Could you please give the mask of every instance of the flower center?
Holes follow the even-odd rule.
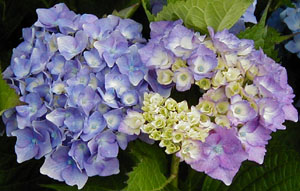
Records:
[[[217,154],[219,154],[223,153],[223,149],[221,145],[217,145],[213,147],[213,151]]]

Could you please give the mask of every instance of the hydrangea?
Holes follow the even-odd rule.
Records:
[[[90,14],[79,15],[68,9],[62,2],[49,9],[37,9],[38,20],[32,27],[23,29],[23,42],[14,49],[10,65],[3,74],[4,78],[10,82],[12,87],[19,93],[20,99],[25,104],[6,111],[3,115],[3,120],[6,125],[6,132],[8,136],[17,136],[15,148],[18,163],[34,158],[39,159],[45,156],[45,161],[41,169],[41,173],[49,176],[54,179],[83,188],[89,176],[107,176],[119,173],[119,162],[117,158],[119,149],[126,149],[128,142],[136,137],[128,135],[118,131],[122,123],[127,123],[126,113],[141,109],[143,93],[148,91],[148,85],[144,78],[148,70],[142,62],[138,53],[138,49],[144,46],[141,32],[142,26],[131,19],[122,19],[112,15],[99,19],[95,16]]]
[[[257,24],[257,20],[255,15],[254,14],[256,8],[257,2],[257,0],[254,0],[253,2],[248,8],[238,21],[237,21],[235,25],[230,28],[230,32],[235,34],[239,34],[238,33],[246,28],[245,23],[250,23]]]
[[[280,17],[281,19],[287,26],[292,32],[292,33],[296,33],[300,32],[300,3],[296,3],[293,5],[297,6],[295,8],[291,8],[289,7],[284,10],[280,13]],[[290,52],[292,53],[296,53],[299,58],[300,58],[300,36],[299,34],[294,36],[294,39],[285,44],[285,48]]]
[[[271,138],[270,133],[285,128],[283,124],[285,120],[298,121],[298,113],[292,104],[294,96],[292,88],[287,84],[287,74],[285,69],[270,58],[265,55],[262,50],[255,50],[253,40],[239,39],[227,30],[220,31],[215,33],[212,28],[208,28],[210,36],[202,36],[182,26],[182,21],[178,20],[174,22],[166,21],[154,22],[150,24],[151,32],[151,38],[147,45],[138,50],[142,60],[149,69],[146,79],[156,93],[144,93],[143,114],[128,111],[124,121],[119,130],[125,133],[138,135],[142,132],[148,134],[151,139],[160,141],[159,145],[166,148],[168,154],[174,153],[197,171],[204,172],[213,178],[221,180],[227,185],[231,184],[233,178],[244,160],[250,160],[262,164],[266,150],[266,146]],[[200,91],[204,92],[197,105],[189,107],[186,101],[178,102],[170,97],[171,89],[175,87],[178,92],[184,92],[196,85]]]

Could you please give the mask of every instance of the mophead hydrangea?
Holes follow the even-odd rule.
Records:
[[[225,184],[229,185],[243,162],[247,159],[262,164],[266,150],[266,146],[271,138],[270,133],[286,128],[283,124],[285,120],[298,121],[298,112],[292,104],[294,96],[292,88],[287,84],[287,74],[286,69],[265,55],[262,50],[254,50],[254,41],[239,38],[225,30],[215,33],[212,28],[208,28],[209,35],[202,35],[183,26],[182,20],[174,21],[168,21],[154,22],[150,24],[151,32],[151,38],[147,44],[138,50],[142,60],[149,70],[145,78],[149,83],[155,93],[144,93],[143,114],[128,109],[127,115],[121,125],[121,131],[132,135],[142,132],[148,134],[151,139],[160,141],[159,145],[166,148],[166,153],[170,154],[174,153],[194,169],[205,173],[214,178],[222,180]],[[185,92],[196,85],[202,94],[197,105],[188,106],[188,100],[178,102],[172,98],[171,90],[175,88],[179,92]]]
[[[4,77],[18,93],[23,104],[7,111],[3,114],[3,120],[6,125],[6,132],[8,136],[17,136],[17,141],[15,147],[18,162],[23,162],[32,158],[39,159],[45,156],[45,161],[41,169],[41,173],[60,181],[64,181],[70,185],[77,185],[81,189],[91,175],[107,176],[119,173],[119,162],[117,158],[119,149],[125,149],[128,142],[136,137],[127,135],[117,130],[128,109],[141,109],[143,93],[149,89],[144,77],[148,70],[141,61],[137,50],[142,47],[145,40],[141,35],[142,25],[130,19],[124,19],[111,15],[99,19],[95,15],[87,14],[79,15],[68,9],[65,4],[60,3],[49,9],[37,9],[38,21],[31,27],[23,29],[23,42],[14,49],[10,65],[3,74]]]

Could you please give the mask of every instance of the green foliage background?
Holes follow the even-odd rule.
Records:
[[[287,131],[279,131],[272,134],[273,138],[270,142],[264,164],[260,165],[250,162],[244,162],[232,184],[228,187],[221,182],[210,178],[202,173],[193,170],[187,165],[181,162],[179,172],[179,189],[175,188],[170,185],[165,185],[170,173],[169,169],[171,157],[166,155],[163,150],[156,145],[149,145],[139,141],[130,144],[127,150],[121,152],[119,158],[121,162],[121,174],[108,177],[96,177],[90,178],[83,191],[175,191],[179,190],[186,191],[230,191],[251,190],[255,191],[266,190],[290,190],[295,191],[300,190],[300,123],[287,122]],[[120,10],[139,2],[138,0],[30,0],[0,0],[0,63],[3,71],[9,64],[12,50],[22,41],[21,36],[22,28],[29,27],[36,21],[37,17],[35,12],[36,8],[49,7],[61,2],[66,3],[68,7],[77,13],[90,13],[101,17],[106,14],[110,14],[115,10]],[[141,5],[133,15],[133,19],[143,24],[144,28],[143,32],[144,38],[149,38],[149,20],[168,20],[183,19],[186,26],[206,33],[208,24],[219,30],[231,27],[238,19],[246,8],[253,1],[249,0],[210,0],[216,4],[204,2],[206,0],[168,0],[168,5],[156,16],[152,15],[149,9],[149,0],[141,0]],[[48,190],[71,191],[78,189],[75,187],[70,187],[62,183],[53,180],[39,173],[39,169],[44,160],[32,160],[17,165],[14,150],[15,138],[9,138],[1,135],[0,140],[0,191],[7,191]],[[273,29],[265,26],[265,20],[269,16],[268,11],[264,11],[268,1],[259,0],[257,5],[256,14],[260,20],[259,25],[251,26],[238,36],[255,40],[256,47],[261,48],[274,59],[281,60],[281,64],[287,68],[289,83],[294,89],[296,96],[295,100],[299,100],[299,84],[295,83],[300,79],[296,69],[299,60],[296,56],[286,52],[278,55],[278,50],[282,50],[282,45],[277,44],[287,39],[286,32],[279,34]],[[268,10],[272,11],[283,5],[291,5],[289,0],[274,0]],[[6,93],[5,97],[9,97],[16,104],[16,96],[6,89],[0,89],[0,95]],[[0,112],[10,106],[4,104],[6,100],[0,99]],[[218,18],[213,18],[216,11],[222,15]],[[203,10],[205,17],[196,11]],[[1,120],[0,134],[4,128]],[[4,82],[0,77],[0,84]]]

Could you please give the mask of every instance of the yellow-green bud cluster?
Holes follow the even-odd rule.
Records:
[[[170,154],[178,151],[181,149],[181,145],[183,141],[188,139],[197,140],[204,142],[210,130],[214,127],[210,117],[210,116],[195,107],[189,108],[187,102],[183,101],[178,103],[172,98],[164,98],[157,93],[145,93],[144,98],[142,110],[144,111],[143,114],[145,120],[145,124],[141,128],[142,132],[148,134],[151,139],[160,141],[160,147],[166,147],[166,153]]]

